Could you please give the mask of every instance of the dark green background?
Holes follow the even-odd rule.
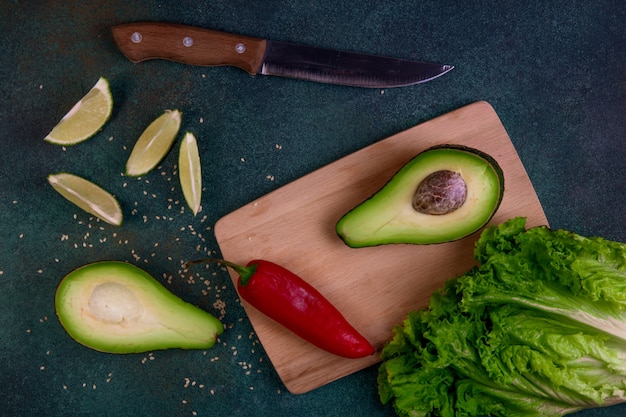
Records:
[[[219,250],[211,228],[220,217],[275,189],[385,137],[475,101],[486,100],[495,108],[519,153],[553,227],[626,242],[625,15],[624,1],[357,1],[129,1],[85,2],[0,0],[0,235],[0,415],[21,416],[392,416],[394,411],[377,403],[375,366],[304,395],[291,395],[283,387],[252,330],[226,273],[215,269],[181,273],[180,262]],[[109,32],[110,25],[137,20],[164,20],[284,41],[451,64],[457,67],[444,77],[422,85],[384,91],[335,86],[271,77],[252,77],[236,68],[199,68],[161,61],[133,65],[117,51]],[[53,294],[63,274],[85,263],[106,259],[127,260],[147,270],[181,297],[219,316],[216,300],[223,302],[226,330],[218,345],[209,351],[167,351],[125,356],[106,355],[83,347],[66,336],[55,316]],[[132,145],[145,127],[167,107],[183,111],[183,129],[194,132],[200,141],[204,183],[203,210],[196,218],[184,210],[175,169],[176,151],[167,156],[160,168],[137,181],[121,175]],[[68,150],[42,142],[43,137],[102,74],[110,80],[115,101],[112,119],[96,137]],[[58,196],[46,182],[47,174],[65,170],[91,179],[117,195],[123,206],[126,220],[120,229],[95,220]],[[576,417],[625,416],[626,406],[578,413]]]

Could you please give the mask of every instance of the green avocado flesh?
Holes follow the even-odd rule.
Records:
[[[60,322],[69,335],[78,342],[95,350],[112,353],[134,353],[171,348],[192,349],[206,349],[212,347],[223,330],[223,324],[209,313],[182,300],[170,292],[145,271],[128,263],[113,261],[105,261],[85,265],[69,273],[61,282],[55,295],[55,307]]]
[[[433,244],[457,240],[476,232],[487,224],[496,212],[502,200],[504,189],[504,178],[501,168],[493,158],[475,149],[457,145],[443,145],[427,149],[418,155],[397,172],[389,182],[371,197],[348,212],[337,222],[336,231],[340,238],[350,247],[361,247],[400,243],[415,244]]]

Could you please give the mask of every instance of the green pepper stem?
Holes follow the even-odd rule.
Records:
[[[240,285],[245,286],[254,274],[256,270],[256,265],[246,266],[239,265],[232,262],[217,258],[206,258],[187,262],[184,265],[185,270],[190,266],[201,264],[210,263],[215,263],[222,264],[233,269],[240,277]]]

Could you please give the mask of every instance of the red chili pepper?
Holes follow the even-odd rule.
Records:
[[[239,273],[237,288],[241,297],[261,312],[312,344],[331,353],[348,358],[359,358],[373,354],[375,349],[343,316],[340,311],[317,290],[297,275],[277,264],[262,260],[254,260],[243,266],[226,261],[213,258],[190,263],[187,265],[203,262],[215,262],[222,263]]]

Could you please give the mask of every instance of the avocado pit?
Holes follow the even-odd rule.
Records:
[[[97,319],[102,322],[114,324],[121,324],[135,322],[140,318],[143,312],[143,307],[132,292],[128,288],[121,284],[113,282],[107,282],[97,286],[92,290],[89,301],[89,309],[92,315]]]
[[[420,182],[415,193],[412,204],[414,209],[421,213],[433,215],[444,215],[453,212],[463,205],[467,196],[467,185],[459,173],[448,170],[440,170],[430,174]]]

